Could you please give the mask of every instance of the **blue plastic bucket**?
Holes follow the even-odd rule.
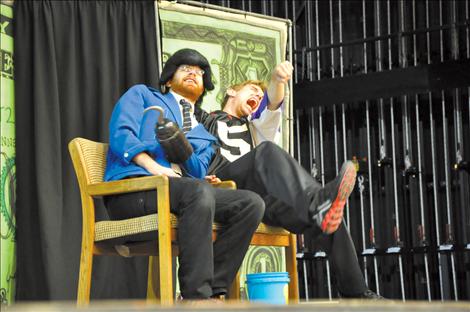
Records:
[[[246,274],[246,281],[248,292],[248,297],[250,301],[274,304],[288,304],[288,284],[290,280],[287,272],[271,272],[267,273]]]

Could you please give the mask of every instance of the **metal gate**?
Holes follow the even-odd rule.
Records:
[[[435,300],[442,299],[470,299],[470,189],[469,172],[470,150],[470,85],[469,0],[343,1],[334,0],[290,1],[201,1],[289,19],[294,23],[294,60],[295,70],[294,103],[295,154],[299,162],[322,184],[334,178],[344,160],[354,159],[358,167],[358,182],[345,211],[345,219],[354,240],[369,288],[390,298]],[[328,255],[314,246],[307,238],[300,237],[298,254],[301,295],[306,299],[336,297],[334,278],[329,266]]]

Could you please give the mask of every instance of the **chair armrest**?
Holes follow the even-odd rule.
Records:
[[[144,177],[132,178],[115,181],[95,183],[87,186],[87,192],[92,196],[102,196],[134,192],[150,190],[154,190],[164,186],[168,184],[168,177],[164,176],[148,176]]]
[[[211,183],[212,186],[219,188],[232,189],[236,189],[236,183],[234,181],[230,180],[225,180],[227,181],[223,181],[215,183]]]
[[[168,183],[168,177],[161,175],[163,176],[150,176],[126,179],[114,181],[96,183],[88,185],[87,188],[89,195],[94,196],[102,196],[134,192],[158,189]],[[230,189],[236,189],[236,185],[234,181],[229,180],[216,183],[211,183],[214,187]]]

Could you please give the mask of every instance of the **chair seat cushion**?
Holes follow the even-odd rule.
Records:
[[[154,232],[158,230],[157,214],[152,214],[144,216],[122,220],[104,221],[100,221],[95,223],[95,242],[98,242],[117,238],[122,237],[132,236],[137,234],[141,234],[149,232]],[[172,228],[177,228],[177,220],[176,216],[172,215],[170,220]]]
[[[145,241],[150,239],[158,229],[157,214],[146,215],[146,216],[114,221],[100,221],[95,223],[95,242],[100,242],[119,239],[118,238],[127,238],[126,241]],[[290,233],[282,228],[274,227],[261,223],[256,232],[257,233],[277,235],[289,235]],[[178,225],[177,217],[171,213],[171,228],[176,229]],[[214,224],[212,229],[216,231],[223,226],[219,224]],[[118,241],[123,241],[122,239]]]

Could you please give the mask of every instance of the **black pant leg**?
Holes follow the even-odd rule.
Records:
[[[332,235],[321,234],[315,243],[319,243],[327,253],[332,264],[332,268],[337,281],[339,292],[346,296],[352,296],[362,294],[367,288],[358,260],[355,247],[348,230],[343,221],[339,228]]]
[[[188,299],[209,298],[212,294],[212,286],[214,269],[213,264],[212,225],[214,220],[215,204],[214,188],[204,181],[186,178],[170,178],[170,193],[175,192],[171,195],[171,211],[178,216],[178,229],[179,265],[178,276],[180,284],[181,293],[184,299]]]
[[[343,222],[340,226],[337,231],[330,235],[324,234],[315,226],[304,222],[295,216],[293,212],[294,208],[270,196],[266,196],[264,199],[266,206],[263,222],[270,225],[283,227],[294,233],[310,235],[316,244],[320,245],[322,249],[326,251],[332,263],[333,274],[336,278],[339,290],[341,294],[350,296],[361,294],[366,290],[366,284],[357,257],[355,247],[349,232]]]
[[[238,270],[241,265],[248,248],[253,235],[262,219],[264,212],[264,203],[260,196],[252,192],[244,190],[235,190],[219,189],[215,188],[216,205],[215,214],[215,221],[223,226],[218,232],[217,239],[214,243],[214,270],[213,293],[226,293]]]
[[[300,234],[304,233],[305,230],[312,227],[311,221],[301,217],[303,214],[298,212],[297,209],[290,205],[285,204],[284,202],[270,195],[265,195],[263,199],[265,203],[265,213],[262,222],[268,225],[274,226],[281,227],[288,230],[293,233]],[[320,228],[316,226],[313,227],[317,236],[322,233]]]
[[[253,191],[264,197],[270,195],[295,208],[294,212],[302,219],[306,222],[311,222],[308,213],[310,204],[314,195],[322,186],[301,166],[290,155],[275,144],[271,142],[263,142],[254,149],[234,162],[222,168],[216,175],[223,180],[234,180],[239,189],[245,189]]]
[[[204,181],[187,178],[169,178],[170,202],[170,211],[178,216],[178,224],[179,268],[178,275],[182,296],[187,299],[206,298],[212,296],[213,264],[212,225],[214,220],[215,202],[214,188]],[[106,200],[107,208],[113,219],[121,219],[151,214],[156,212],[157,191],[146,191],[113,196],[109,196]]]

